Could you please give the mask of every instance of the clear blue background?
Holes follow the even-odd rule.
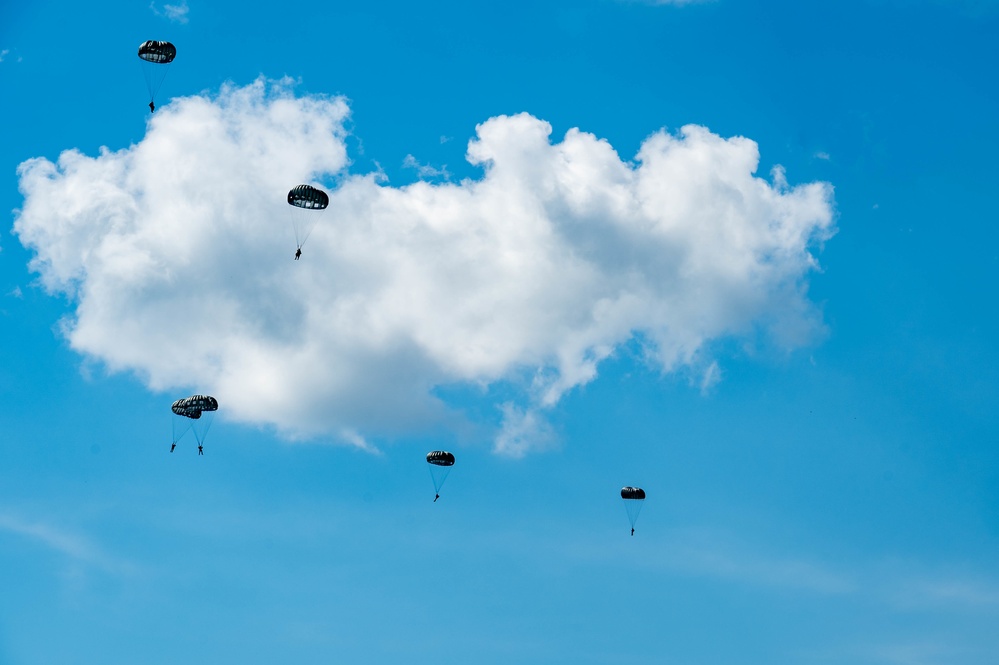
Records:
[[[984,1],[713,2],[680,7],[601,1],[275,4],[192,1],[185,25],[158,15],[143,3],[74,3],[39,0],[0,8],[0,203],[10,211],[21,205],[15,167],[24,160],[76,147],[90,155],[141,141],[148,113],[135,47],[145,39],[173,40],[179,52],[158,97],[216,91],[223,82],[292,76],[302,93],[345,94],[352,107],[351,170],[383,169],[396,186],[416,179],[404,156],[475,177],[462,155],[476,124],[498,114],[527,111],[554,124],[556,138],[574,126],[607,139],[627,159],[655,129],[694,123],[759,142],[762,174],[782,163],[792,184],[824,179],[835,185],[839,232],[824,248],[809,290],[824,312],[828,335],[813,346],[787,355],[747,355],[736,341],[717,345],[724,380],[705,396],[683,376],[660,376],[626,350],[601,366],[599,379],[567,396],[552,415],[562,446],[515,461],[490,454],[488,444],[455,448],[459,461],[435,505],[423,457],[427,449],[457,445],[448,437],[381,442],[382,456],[319,445],[289,445],[264,432],[217,421],[206,457],[165,455],[171,395],[151,394],[132,376],[108,375],[69,350],[57,327],[72,305],[37,288],[9,222],[0,243],[0,663],[608,663],[634,658],[653,663],[991,664],[999,661],[999,376],[997,372],[997,204],[999,3]],[[624,483],[644,486],[650,495],[632,539],[617,491]],[[497,420],[488,395],[453,397],[485,420]]]

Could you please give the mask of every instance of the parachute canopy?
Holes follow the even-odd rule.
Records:
[[[175,401],[172,406],[172,410],[176,415],[194,419],[199,419],[203,411],[213,412],[218,410],[218,402],[214,397],[202,395],[195,395],[193,396]]]
[[[646,497],[645,491],[640,488],[627,486],[622,488],[621,493],[622,499],[629,500],[644,500]]]
[[[427,454],[426,459],[429,464],[444,467],[449,467],[454,465],[455,461],[454,455],[452,453],[444,451],[433,451]]]
[[[138,57],[148,62],[159,64],[168,64],[172,62],[176,55],[176,48],[172,43],[165,41],[156,41],[150,40],[141,44],[138,50]]]
[[[329,197],[326,192],[311,186],[302,184],[289,191],[287,200],[290,205],[301,208],[322,210],[327,208],[329,204]]]

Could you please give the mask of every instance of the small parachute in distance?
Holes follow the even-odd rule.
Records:
[[[297,248],[295,259],[299,259],[301,255],[301,249],[317,223],[321,215],[316,214],[329,206],[329,197],[326,192],[310,185],[303,184],[293,188],[288,192],[287,201],[291,206],[312,212],[305,213],[296,211],[292,213],[291,217]]]
[[[212,423],[214,414],[218,409],[218,402],[214,397],[203,395],[194,395],[190,397],[177,400],[171,405],[171,410],[178,417],[173,419],[173,441],[171,447],[172,453],[178,442],[186,433],[189,429],[193,431],[198,444],[199,455],[203,455],[203,442]],[[208,414],[203,420],[203,414]]]
[[[429,452],[426,457],[435,489],[435,503],[439,498],[439,491],[455,462],[455,457],[451,452],[437,450]]]
[[[645,499],[646,495],[645,491],[641,488],[629,486],[626,486],[621,489],[621,496],[625,503],[626,509],[631,526],[631,535],[634,536],[634,528]]]
[[[137,51],[139,56],[150,99],[149,106],[151,113],[155,110],[155,97],[164,80],[170,64],[176,56],[176,48],[171,42],[150,40],[142,43]]]

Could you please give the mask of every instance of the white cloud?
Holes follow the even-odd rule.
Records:
[[[6,56],[10,53],[9,49],[2,49],[4,50],[0,50],[0,62],[3,62]]]
[[[672,135],[660,130],[645,139],[634,164],[622,161],[608,142],[574,128],[553,145],[550,124],[526,114],[492,118],[478,126],[466,155],[485,175],[458,183],[417,183],[401,188],[383,185],[378,174],[347,175],[343,99],[294,96],[287,82],[244,87],[227,86],[215,97],[181,98],[158,110],[140,144],[115,152],[103,148],[97,158],[66,150],[55,164],[39,157],[19,166],[23,205],[14,227],[46,289],[73,297],[75,311],[64,327],[71,346],[115,371],[135,371],[154,391],[212,391],[229,418],[274,426],[291,438],[325,435],[362,442],[418,427],[459,421],[432,393],[436,387],[457,384],[520,386],[522,406],[503,406],[507,427],[495,439],[498,450],[515,455],[550,443],[539,414],[569,390],[596,378],[599,362],[636,336],[662,371],[705,364],[705,346],[717,338],[765,333],[792,347],[806,339],[819,320],[806,295],[806,276],[817,266],[809,248],[832,234],[832,189],[822,182],[789,188],[781,170],[775,185],[754,176],[759,159],[756,143],[741,137],[725,139],[693,124]],[[335,174],[339,181],[326,212],[310,213],[284,203],[286,190],[299,183],[328,181]],[[322,219],[297,262],[289,219],[295,214],[319,214]]]
[[[86,539],[39,522],[26,521],[10,514],[0,513],[0,531],[11,533],[27,538],[52,550],[57,551],[75,561],[95,566],[109,572],[121,574],[133,572],[135,568],[132,564],[109,554]]]
[[[514,457],[523,457],[527,452],[540,450],[550,447],[555,441],[554,433],[549,425],[535,409],[524,409],[508,402],[500,405],[503,417],[502,426],[495,440],[494,448],[498,453]]]
[[[721,379],[721,370],[717,361],[712,361],[708,367],[702,372],[700,383],[700,389],[702,394],[708,394],[711,390]]]
[[[186,24],[188,21],[189,8],[186,0],[184,0],[178,5],[164,4],[162,11],[157,7],[155,1],[150,3],[150,8],[156,16],[163,16],[172,21],[177,23]]]
[[[448,172],[446,164],[439,168],[419,162],[413,155],[407,154],[402,164],[406,168],[416,169],[420,178],[442,178],[449,181],[452,175]]]

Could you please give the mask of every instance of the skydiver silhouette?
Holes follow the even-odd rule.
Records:
[[[439,499],[439,495],[438,493],[435,497],[434,502],[435,502]]]
[[[174,450],[177,445],[175,441],[174,443],[172,443],[170,451],[171,453],[175,451]]]
[[[298,247],[295,254],[295,257],[294,257],[296,261],[299,260],[302,253],[301,247]]]
[[[634,536],[635,529],[633,527],[631,530],[631,536]]]
[[[153,113],[155,109],[155,106],[153,101],[151,100],[149,104],[148,105],[150,109],[150,112]]]
[[[202,455],[203,455],[203,445],[200,445],[199,443],[198,449],[199,453],[197,454]]]

